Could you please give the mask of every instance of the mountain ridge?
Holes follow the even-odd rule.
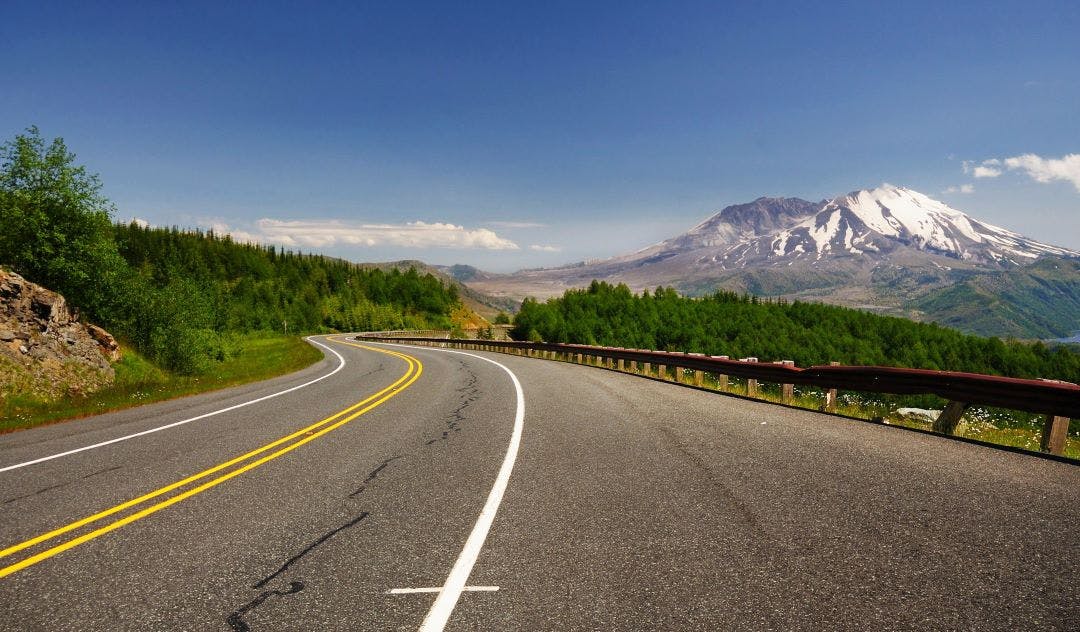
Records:
[[[742,291],[759,295],[819,301],[862,308],[923,320],[941,320],[961,329],[984,334],[1044,336],[1048,332],[1070,333],[1080,326],[1080,320],[1063,315],[1050,322],[1038,317],[1019,327],[984,317],[969,329],[955,302],[978,295],[977,304],[992,307],[992,296],[984,289],[994,285],[983,279],[978,292],[936,295],[973,278],[1027,268],[1044,259],[1080,260],[1080,251],[1047,244],[983,221],[911,189],[885,184],[816,202],[795,198],[761,197],[751,202],[728,206],[683,233],[631,253],[552,268],[519,271],[505,276],[473,270],[467,284],[487,294],[520,300],[526,296],[547,298],[598,279],[628,285],[634,291],[669,285],[688,295],[700,295],[719,289]],[[1051,308],[1047,294],[1017,292],[1010,313]],[[1073,286],[1067,283],[1066,301],[1073,301]],[[1020,284],[1028,288],[1039,284],[1029,277]],[[1035,267],[1035,277],[1047,270]]]

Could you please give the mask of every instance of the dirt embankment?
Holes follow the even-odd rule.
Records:
[[[120,358],[120,351],[114,338],[99,326],[82,324],[69,308],[63,296],[26,280],[19,275],[0,268],[0,397],[29,396],[39,399],[54,399],[66,394],[80,395],[90,393],[114,382],[114,372],[110,363]]]

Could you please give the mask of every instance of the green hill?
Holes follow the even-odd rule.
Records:
[[[1001,334],[1022,338],[1060,338],[1080,329],[1080,259],[1045,258],[1027,266],[992,274],[981,274],[936,291],[917,300],[913,306],[925,313],[923,317],[945,325],[980,335]]]

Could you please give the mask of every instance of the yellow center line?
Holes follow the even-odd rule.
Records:
[[[281,449],[193,488],[80,536],[0,569],[0,578],[4,577],[100,536],[145,517],[266,463],[326,434],[377,407],[415,382],[422,373],[422,364],[415,357],[389,350],[330,339],[334,342],[395,356],[405,360],[408,366],[405,374],[389,386],[353,405],[320,421],[245,454],[159,489],[0,551],[0,557],[6,556],[140,504],[274,448],[290,440],[306,434],[303,438]],[[319,428],[347,414],[347,417],[315,432]]]

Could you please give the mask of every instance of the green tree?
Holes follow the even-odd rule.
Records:
[[[102,311],[108,302],[110,290],[124,266],[111,235],[111,215],[113,207],[101,193],[101,184],[97,176],[88,174],[85,168],[75,164],[75,157],[59,137],[47,145],[35,126],[0,147],[0,251],[0,260],[32,280],[64,293],[72,303],[92,313]]]

